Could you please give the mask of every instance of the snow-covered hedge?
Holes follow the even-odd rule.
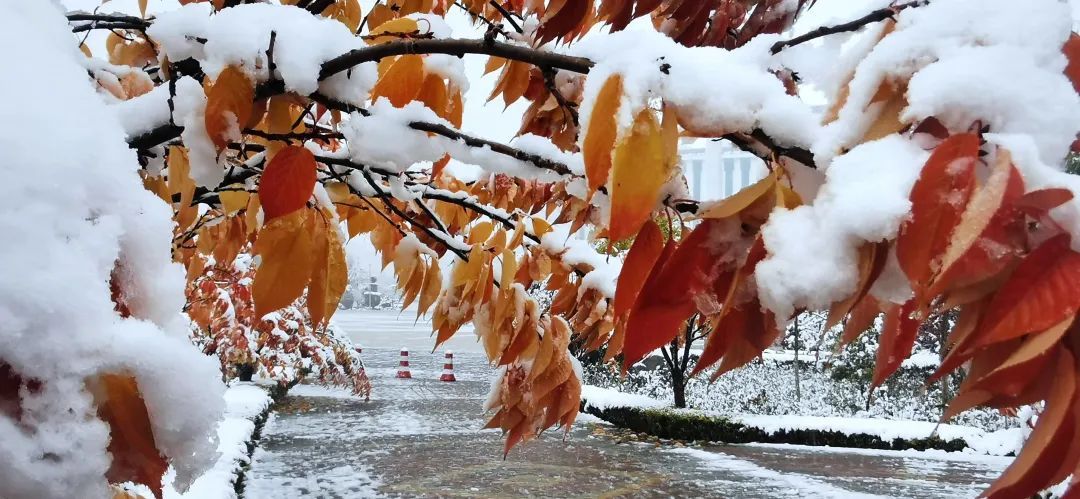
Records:
[[[823,360],[816,362],[813,354],[801,355],[798,390],[796,386],[795,364],[791,355],[767,353],[764,358],[728,373],[710,383],[707,376],[698,376],[690,379],[686,389],[686,399],[689,407],[728,415],[747,414],[885,418],[920,421],[936,423],[942,415],[942,399],[939,384],[926,386],[925,381],[934,368],[915,363],[907,363],[889,380],[875,391],[868,404],[868,381],[852,374],[853,368],[848,364],[828,363]],[[585,365],[585,383],[615,389],[621,392],[643,395],[673,406],[673,396],[668,372],[662,359],[651,364],[660,366],[653,370],[634,370],[624,378],[603,365]],[[951,422],[959,425],[976,427],[986,431],[995,431],[1018,426],[1016,419],[1004,416],[993,410],[976,409],[961,414]]]
[[[964,451],[982,454],[1005,455],[1014,452],[1019,443],[1019,429],[988,432],[973,427],[947,424],[939,425],[920,421],[856,418],[800,416],[760,416],[752,415],[726,416],[706,411],[674,408],[652,398],[586,385],[582,391],[582,410],[617,426],[663,438],[691,441],[709,441],[731,443],[772,443],[895,450],[925,450]]]

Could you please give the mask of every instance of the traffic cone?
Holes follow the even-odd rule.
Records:
[[[404,379],[411,379],[410,365],[408,360],[409,356],[408,349],[402,348],[400,352],[401,360],[400,358],[399,367],[396,377]]]
[[[447,351],[445,354],[445,361],[443,371],[439,379],[440,381],[449,382],[453,382],[457,380],[453,372],[453,355],[451,351]]]

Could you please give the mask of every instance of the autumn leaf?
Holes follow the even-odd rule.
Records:
[[[953,230],[959,222],[961,212],[966,205],[974,188],[974,168],[977,160],[979,140],[975,134],[959,134],[947,139],[935,149],[925,165],[911,192],[912,211],[911,218],[902,224],[896,244],[896,253],[901,268],[910,280],[918,301],[926,301],[925,291],[935,270],[939,268],[941,256],[949,243]]]
[[[703,206],[701,212],[701,218],[724,218],[736,215],[764,196],[774,191],[778,178],[779,170],[775,170],[771,174],[749,186],[743,188],[732,195],[717,202],[710,206]]]
[[[613,304],[615,318],[620,317],[628,313],[665,247],[662,233],[654,221],[649,220],[638,234],[625,259],[618,278],[616,291]]]
[[[1080,93],[1080,35],[1074,32],[1070,34],[1069,38],[1063,46],[1062,51],[1066,57],[1068,62],[1065,70],[1065,74],[1072,83],[1075,91]]]
[[[337,308],[348,284],[348,278],[343,243],[336,227],[331,225],[327,219],[317,216],[312,225],[314,261],[308,291],[307,302],[311,323],[317,328],[325,323]]]
[[[693,309],[686,303],[680,303],[676,306],[650,306],[649,296],[654,296],[653,292],[639,294],[631,311],[627,323],[626,339],[623,346],[623,372],[646,355],[668,341],[676,333],[678,325]],[[665,266],[678,246],[678,242],[670,238],[658,257],[641,289],[649,291],[656,289],[655,285],[661,278]]]
[[[229,142],[239,140],[241,136],[241,129],[249,120],[253,110],[254,92],[254,84],[239,67],[230,65],[223,69],[206,93],[205,125],[208,135],[219,153],[226,148]]]
[[[1046,241],[1024,258],[1009,278],[995,294],[988,309],[979,326],[980,332],[972,341],[969,349],[975,348],[1021,336],[1032,332],[1045,330],[1080,310],[1080,287],[1075,284],[1080,281],[1080,254],[1070,248],[1071,237],[1067,234],[1061,234]]]
[[[617,126],[617,115],[622,97],[622,80],[620,75],[614,74],[606,80],[596,99],[589,117],[589,121],[582,148],[585,166],[585,172],[590,196],[598,189],[607,183],[612,166],[612,156],[618,131]]]
[[[399,57],[391,62],[384,73],[380,72],[380,77],[371,92],[371,100],[374,101],[381,97],[386,97],[394,107],[403,107],[410,102],[415,100],[421,89],[425,77],[423,57],[415,54],[408,54]]]
[[[886,312],[876,357],[871,387],[879,386],[898,369],[903,361],[910,356],[916,340],[920,322],[920,318],[915,316],[918,304],[912,299],[902,305],[893,305]]]
[[[316,163],[313,155],[308,149],[298,146],[287,146],[279,151],[267,164],[259,182],[258,193],[266,221],[291,213],[304,207],[312,194],[316,180]]]
[[[611,241],[620,241],[636,233],[649,217],[656,205],[661,189],[670,178],[674,165],[667,154],[661,127],[651,109],[644,109],[639,113],[629,134],[615,149],[612,160],[611,189],[611,216],[607,235]]]
[[[113,457],[105,477],[112,483],[134,482],[148,486],[157,498],[163,497],[161,480],[168,466],[166,461],[157,448],[149,415],[135,378],[129,375],[104,374],[88,380],[87,385],[93,395],[99,417],[109,425],[110,437],[107,450]]]
[[[268,313],[288,306],[301,296],[310,279],[315,261],[314,246],[311,236],[311,224],[315,223],[314,214],[311,210],[303,209],[270,220],[260,231],[255,243],[254,250],[261,260],[255,275],[252,291],[256,316],[261,317]]]
[[[983,495],[989,498],[1030,497],[1047,485],[1064,479],[1076,464],[1076,455],[1068,450],[1075,445],[1075,437],[1078,430],[1075,414],[1077,410],[1077,377],[1074,356],[1066,349],[1059,349],[1059,354],[1054,371],[1056,375],[1044,410],[1039,417],[1031,434],[1017,457]],[[1072,462],[1062,462],[1065,455],[1072,455]]]

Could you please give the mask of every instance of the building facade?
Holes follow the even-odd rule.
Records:
[[[680,145],[681,166],[686,179],[689,194],[692,199],[702,201],[721,199],[727,197],[767,175],[767,169],[763,161],[754,155],[739,149],[729,142],[704,139],[685,140]]]

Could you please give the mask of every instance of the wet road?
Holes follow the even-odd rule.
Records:
[[[385,496],[394,497],[839,497],[973,497],[1010,462],[1007,458],[883,451],[864,451],[792,446],[720,446],[688,447],[632,434],[584,415],[565,439],[562,432],[546,434],[538,440],[518,447],[503,461],[501,436],[497,430],[478,430],[486,420],[481,410],[491,372],[478,352],[456,352],[456,384],[436,381],[442,367],[441,352],[434,357],[402,335],[384,335],[381,349],[368,336],[363,353],[375,390],[369,403],[342,392],[298,385],[270,418],[250,472],[245,496],[250,499],[308,497],[333,498]],[[394,379],[400,346],[410,346],[414,379]],[[459,343],[472,340],[471,334],[460,334]]]

